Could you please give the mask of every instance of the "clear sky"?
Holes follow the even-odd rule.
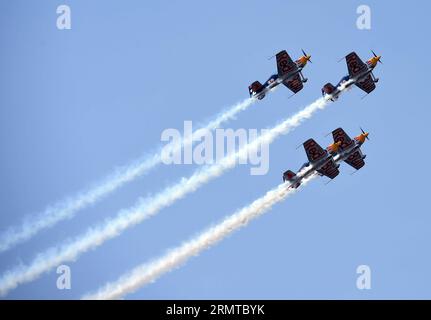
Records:
[[[392,298],[431,298],[431,281],[429,185],[430,175],[427,162],[431,155],[428,140],[430,108],[427,96],[430,68],[429,18],[431,7],[429,1],[392,2],[374,1],[47,1],[0,1],[0,8],[0,178],[0,230],[19,223],[25,215],[40,212],[47,206],[100,180],[115,168],[143,155],[161,145],[160,134],[166,127],[182,130],[183,120],[193,120],[196,125],[248,96],[247,86],[254,80],[264,81],[276,70],[274,61],[266,58],[285,48],[296,59],[305,48],[314,61],[303,70],[309,80],[301,92],[289,100],[289,90],[280,88],[227,124],[229,128],[263,128],[270,127],[319,97],[321,87],[327,82],[335,83],[347,73],[345,63],[336,61],[354,49],[364,60],[370,57],[370,48],[383,56],[374,73],[381,80],[372,94],[361,100],[363,93],[355,88],[291,133],[276,140],[270,147],[269,174],[251,177],[248,165],[241,165],[141,224],[68,264],[72,271],[72,290],[57,290],[55,270],[10,292],[6,298],[77,298],[109,281],[115,280],[127,270],[164,253],[250,202],[281,182],[282,172],[289,168],[295,170],[305,161],[305,153],[296,147],[311,136],[324,146],[331,142],[325,134],[340,126],[353,136],[359,133],[359,125],[369,131],[371,140],[361,148],[367,156],[365,168],[350,176],[353,169],[344,164],[335,181],[325,186],[326,179],[318,179],[246,227],[186,264],[127,297],[131,299],[280,299],[303,298],[343,299]],[[36,253],[81,233],[91,226],[134,204],[138,197],[153,194],[194,171],[195,165],[162,165],[148,175],[136,180],[104,200],[0,256],[0,273],[20,264],[31,262]],[[357,290],[356,285],[356,267],[363,264],[370,266],[372,273],[372,290]],[[58,30],[56,8],[62,4],[70,5],[72,12],[72,30]],[[371,7],[371,30],[358,30],[356,7],[365,3]]]

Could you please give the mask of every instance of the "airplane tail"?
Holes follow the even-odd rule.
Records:
[[[322,95],[328,94],[332,94],[335,91],[336,87],[332,84],[330,83],[328,83],[324,85],[322,89]]]
[[[300,183],[301,182],[295,183],[293,182],[296,182],[297,175],[292,171],[290,170],[288,170],[284,172],[283,177],[283,181],[285,182],[287,181],[295,184],[292,184],[292,187],[297,188],[299,187]]]
[[[249,91],[250,97],[255,94],[260,92],[263,88],[263,86],[259,81],[255,81],[248,87]]]

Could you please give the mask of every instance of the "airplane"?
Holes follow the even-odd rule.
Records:
[[[379,61],[381,64],[381,56],[376,55],[372,49],[373,57],[372,57],[364,63],[355,52],[351,52],[345,57],[349,74],[343,77],[336,86],[330,83],[325,84],[322,89],[322,96],[327,97],[332,101],[337,100],[343,89],[349,87],[354,84],[369,95],[376,87],[375,83],[376,83],[380,80],[374,76],[373,71]]]
[[[339,173],[338,166],[340,165],[335,162],[331,153],[324,149],[313,139],[309,139],[303,143],[303,145],[309,162],[304,163],[301,167],[296,174],[290,170],[287,170],[283,175],[283,181],[286,182],[286,181],[290,182],[290,186],[297,189],[300,185],[302,180],[307,177],[316,172],[321,176],[326,176],[332,179],[336,177]]]
[[[283,50],[276,54],[277,71],[278,73],[271,76],[263,85],[258,81],[253,82],[249,87],[249,95],[260,100],[264,98],[267,92],[282,83],[295,94],[303,88],[303,84],[308,80],[302,75],[302,70],[309,61],[311,64],[311,56],[306,54],[304,50],[302,50],[303,56],[294,62],[286,51]]]
[[[339,173],[339,163],[343,161],[345,162],[357,170],[363,167],[365,164],[364,160],[367,155],[363,155],[360,148],[368,137],[369,133],[364,131],[361,127],[362,133],[352,140],[341,127],[332,131],[334,143],[328,146],[325,150],[312,139],[307,140],[303,145],[308,157],[309,161],[303,164],[296,174],[290,170],[288,170],[283,173],[283,181],[290,183],[289,187],[298,188],[304,178],[306,178],[316,172],[321,176],[326,176],[333,180]]]
[[[344,161],[355,169],[358,170],[365,165],[364,159],[366,158],[366,155],[363,155],[360,148],[365,141],[369,139],[369,133],[364,131],[361,127],[361,133],[352,140],[342,128],[338,128],[331,132],[333,137],[334,142],[332,145],[328,146],[327,151],[334,157],[334,161],[337,163]],[[334,148],[333,145],[339,146]]]

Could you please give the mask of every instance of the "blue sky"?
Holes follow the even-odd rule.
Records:
[[[325,147],[331,141],[325,134],[340,126],[352,135],[357,135],[360,126],[369,131],[371,140],[363,146],[367,166],[352,176],[352,168],[342,165],[340,177],[326,186],[324,179],[316,180],[257,220],[183,266],[127,297],[131,299],[270,299],[321,298],[326,299],[431,298],[431,259],[428,253],[430,216],[428,194],[430,177],[427,160],[431,156],[427,143],[428,120],[431,115],[426,97],[430,63],[427,59],[430,3],[414,1],[408,5],[378,1],[266,1],[205,2],[199,1],[118,2],[96,1],[2,1],[0,5],[0,37],[2,52],[0,62],[0,144],[2,149],[0,163],[0,228],[18,224],[24,216],[43,210],[47,205],[85,188],[104,177],[115,168],[159,147],[161,132],[168,127],[182,129],[184,120],[193,120],[196,125],[210,118],[221,110],[247,97],[247,86],[254,80],[265,81],[275,70],[275,61],[266,58],[285,48],[295,58],[305,49],[313,61],[303,72],[310,79],[299,94],[288,100],[290,93],[282,87],[226,125],[231,128],[266,128],[287,117],[319,97],[322,85],[329,81],[335,83],[347,72],[345,63],[336,61],[354,49],[363,59],[369,58],[371,48],[384,57],[374,73],[380,78],[376,91],[361,101],[362,92],[355,88],[291,133],[276,140],[270,147],[270,167],[267,176],[250,176],[248,166],[241,165],[150,219],[68,264],[72,271],[72,290],[57,290],[55,270],[35,281],[13,290],[6,298],[75,298],[117,278],[130,268],[161,254],[250,202],[281,182],[282,171],[296,169],[305,161],[305,153],[296,146],[312,136]],[[0,256],[1,273],[21,263],[29,263],[36,253],[81,233],[88,227],[134,204],[138,197],[153,194],[194,171],[195,165],[162,165],[148,175],[134,181],[111,196]],[[72,12],[72,30],[56,29],[56,7],[61,4],[70,5]],[[372,272],[372,290],[356,289],[356,266],[368,264]],[[356,9],[361,3],[371,6],[372,30],[358,30]]]

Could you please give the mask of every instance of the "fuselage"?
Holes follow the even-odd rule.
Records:
[[[329,153],[327,153],[327,155],[323,158],[311,164],[308,162],[304,163],[298,171],[297,173],[295,182],[298,182],[303,181],[301,180],[310,176],[318,170],[322,168],[330,162],[334,160],[333,156]]]

